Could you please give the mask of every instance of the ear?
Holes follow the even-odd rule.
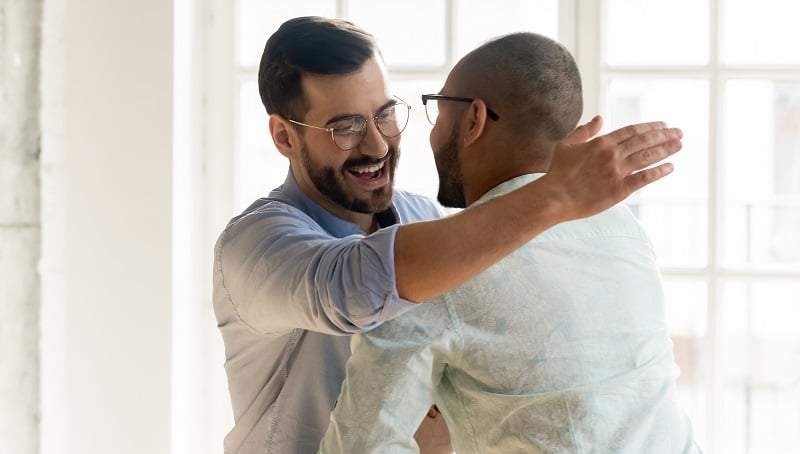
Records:
[[[272,139],[276,147],[280,153],[291,160],[293,158],[299,155],[301,141],[297,132],[285,118],[277,114],[271,114],[269,117],[269,128]]]
[[[464,145],[467,146],[471,145],[479,139],[486,133],[487,113],[487,107],[485,102],[481,99],[475,99],[471,104],[469,110],[469,116],[467,126],[467,130],[464,139]]]

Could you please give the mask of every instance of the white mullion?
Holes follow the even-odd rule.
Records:
[[[720,326],[717,324],[720,319],[722,286],[724,277],[720,273],[720,253],[722,249],[723,233],[721,229],[722,201],[724,182],[723,164],[724,160],[720,149],[721,145],[723,101],[723,84],[720,78],[720,63],[719,59],[721,38],[719,0],[709,0],[709,25],[709,65],[710,69],[709,90],[709,132],[708,193],[708,209],[707,244],[708,270],[707,319],[705,349],[708,360],[705,364],[704,384],[706,391],[706,449],[712,453],[717,451],[717,422],[719,418],[717,411],[720,389],[717,385],[719,373],[718,360]]]
[[[576,49],[578,41],[578,34],[579,26],[578,21],[577,0],[558,0],[558,41],[562,44],[574,55],[576,54]]]
[[[697,66],[647,66],[643,67],[629,66],[605,66],[600,68],[601,72],[610,77],[616,77],[621,75],[638,77],[642,76],[651,77],[676,78],[677,77],[700,77],[705,79],[709,77],[709,73],[713,70],[707,65],[699,65]]]
[[[582,123],[603,111],[605,104],[604,100],[606,78],[601,69],[601,64],[603,60],[604,48],[602,41],[603,20],[604,2],[597,2],[593,0],[577,0],[575,7],[575,45],[574,56],[582,75],[582,79],[584,98],[584,110]]]
[[[458,13],[456,0],[445,0],[445,24],[443,24],[445,28],[445,64],[442,73],[447,73],[455,64],[458,60],[456,41],[457,40],[458,24],[457,15]]]

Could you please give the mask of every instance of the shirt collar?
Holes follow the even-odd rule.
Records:
[[[297,182],[290,168],[282,186],[271,192],[269,198],[276,198],[297,208],[310,217],[333,236],[340,238],[354,234],[365,234],[357,224],[346,221],[334,215],[316,203],[305,194]],[[386,227],[397,223],[397,216],[393,205],[376,216],[381,227]]]
[[[524,186],[532,182],[545,175],[544,173],[532,173],[530,174],[524,174],[505,181],[499,184],[487,192],[481,197],[472,204],[474,205],[478,205],[498,196],[511,192]]]

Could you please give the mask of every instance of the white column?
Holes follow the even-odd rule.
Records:
[[[43,454],[169,453],[171,448],[172,272],[172,221],[173,1],[156,0],[50,0],[45,3],[43,66],[43,239],[42,450]]]
[[[39,38],[42,1],[14,0],[0,0],[0,370],[0,452],[35,454],[39,452],[39,382],[40,378],[39,349],[40,280],[37,268],[40,255],[40,188],[39,179],[40,131],[38,118],[40,105],[39,86]]]
[[[175,19],[174,195],[173,226],[173,391],[172,396],[173,454],[217,454],[222,451],[223,437],[234,425],[223,364],[225,358],[221,335],[216,326],[211,299],[213,250],[215,241],[231,214],[232,189],[231,176],[234,111],[233,104],[236,85],[233,76],[233,13],[235,6],[232,2],[215,0],[175,0]]]

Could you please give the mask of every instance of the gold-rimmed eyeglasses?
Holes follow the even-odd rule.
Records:
[[[393,138],[399,136],[405,128],[408,122],[411,106],[395,95],[396,101],[383,108],[374,116],[368,120],[359,115],[342,118],[335,121],[328,127],[320,127],[307,124],[291,119],[287,120],[292,123],[311,128],[329,132],[335,145],[343,151],[348,151],[358,146],[366,135],[368,121],[372,120],[380,134],[386,138]]]

